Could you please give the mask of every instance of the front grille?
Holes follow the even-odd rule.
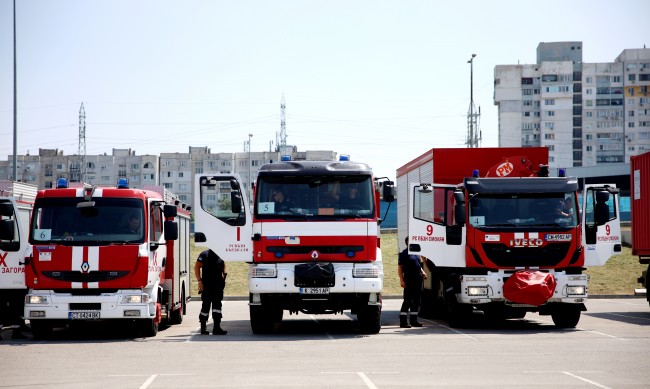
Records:
[[[266,250],[271,253],[275,253],[279,252],[285,255],[290,254],[309,254],[314,251],[316,251],[321,254],[346,254],[350,252],[356,253],[364,251],[364,246],[267,246]]]
[[[93,289],[82,288],[78,289],[54,289],[54,292],[60,294],[69,294],[73,296],[99,296],[103,294],[113,294],[117,293],[118,289]]]
[[[335,286],[335,274],[333,265],[330,263],[325,264],[323,263],[307,263],[305,264],[300,264],[295,266],[295,275],[294,282],[296,287],[331,287]]]
[[[483,243],[482,247],[488,259],[498,266],[508,267],[529,266],[544,266],[542,267],[555,266],[565,259],[572,243],[568,242],[562,242],[560,243],[550,243],[543,247],[513,247],[500,243]]]
[[[79,271],[46,271],[41,274],[47,277],[58,281],[75,282],[94,282],[111,281],[125,276],[130,273],[127,271],[91,271],[87,273],[83,273]]]
[[[69,310],[74,311],[86,311],[97,310],[101,310],[101,303],[70,303],[69,306]]]

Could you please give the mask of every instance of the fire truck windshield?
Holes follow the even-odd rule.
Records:
[[[548,193],[544,194],[532,194],[502,195],[480,194],[475,196],[470,200],[469,219],[471,225],[477,227],[519,227],[523,226],[538,227],[558,227],[567,228],[577,226],[576,205],[575,195],[571,193]]]
[[[301,219],[346,218],[371,218],[374,214],[374,197],[372,177],[363,175],[345,176],[303,176],[299,175],[294,177],[267,176],[259,178],[256,193],[255,213],[257,218],[288,218],[297,217]]]
[[[92,205],[84,203],[84,198],[74,198],[43,198],[36,201],[34,208],[33,222],[30,242],[37,244],[52,242],[61,242],[65,244],[75,245],[123,243],[144,243],[143,202],[137,199],[119,198],[94,198]],[[77,205],[82,202],[82,206]]]

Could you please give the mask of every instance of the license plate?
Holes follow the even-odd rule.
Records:
[[[100,319],[100,312],[69,312],[69,316],[68,314],[69,319]]]
[[[312,288],[300,288],[300,293],[303,294],[329,294],[329,288],[325,287],[314,287]]]

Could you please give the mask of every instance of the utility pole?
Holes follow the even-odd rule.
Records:
[[[17,114],[17,92],[16,57],[16,1],[14,0],[13,3],[13,181],[17,183]]]
[[[468,130],[467,139],[466,143],[468,148],[472,148],[479,147],[482,136],[482,134],[479,135],[478,120],[480,116],[480,107],[477,114],[474,104],[473,95],[473,61],[477,54],[472,54],[471,58],[466,62],[470,64],[470,103],[467,116],[468,126]]]
[[[251,173],[252,169],[251,164],[252,166],[251,157],[251,139],[253,135],[249,133],[248,136],[248,181],[249,183],[247,192],[249,196],[249,201],[252,201],[252,187],[253,189],[252,181],[252,177]]]

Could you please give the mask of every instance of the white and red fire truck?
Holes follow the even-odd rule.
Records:
[[[25,273],[29,291],[25,299],[24,318],[30,320],[32,331],[36,338],[47,338],[56,326],[69,324],[73,321],[108,320],[133,321],[142,336],[155,336],[162,320],[173,324],[182,322],[189,296],[189,219],[189,209],[176,201],[172,195],[161,188],[130,189],[126,180],[121,178],[116,188],[98,187],[88,185],[78,188],[69,188],[65,179],[60,179],[56,188],[38,191],[34,206],[29,241],[32,246]]]
[[[250,262],[249,280],[251,328],[254,333],[266,333],[273,331],[275,323],[282,321],[283,312],[314,314],[342,313],[346,309],[356,314],[363,333],[376,333],[380,331],[383,277],[382,257],[380,247],[380,185],[368,165],[345,160],[339,161],[292,161],[284,156],[281,162],[266,164],[260,168],[254,192],[254,201],[249,202],[237,176],[225,174],[200,174],[196,176],[195,197],[196,242],[202,242],[226,261]],[[393,183],[381,181],[382,191],[386,191],[385,200],[389,200]]]
[[[24,272],[24,261],[29,249],[28,239],[29,223],[34,200],[37,190],[36,186],[29,184],[2,180],[0,184],[0,326],[4,329],[9,328],[15,331],[23,324],[23,310],[24,298],[27,291]]]
[[[489,319],[523,318],[528,311],[550,316],[557,327],[576,327],[587,300],[588,275],[583,273],[586,267],[603,265],[613,255],[621,251],[621,243],[617,191],[614,185],[585,185],[580,195],[578,179],[570,177],[548,177],[548,152],[546,148],[433,149],[397,170],[398,204],[398,232],[401,244],[409,236],[409,253],[423,255],[429,276],[425,284],[423,313],[441,317],[446,316],[453,327],[465,325],[482,312]]]

